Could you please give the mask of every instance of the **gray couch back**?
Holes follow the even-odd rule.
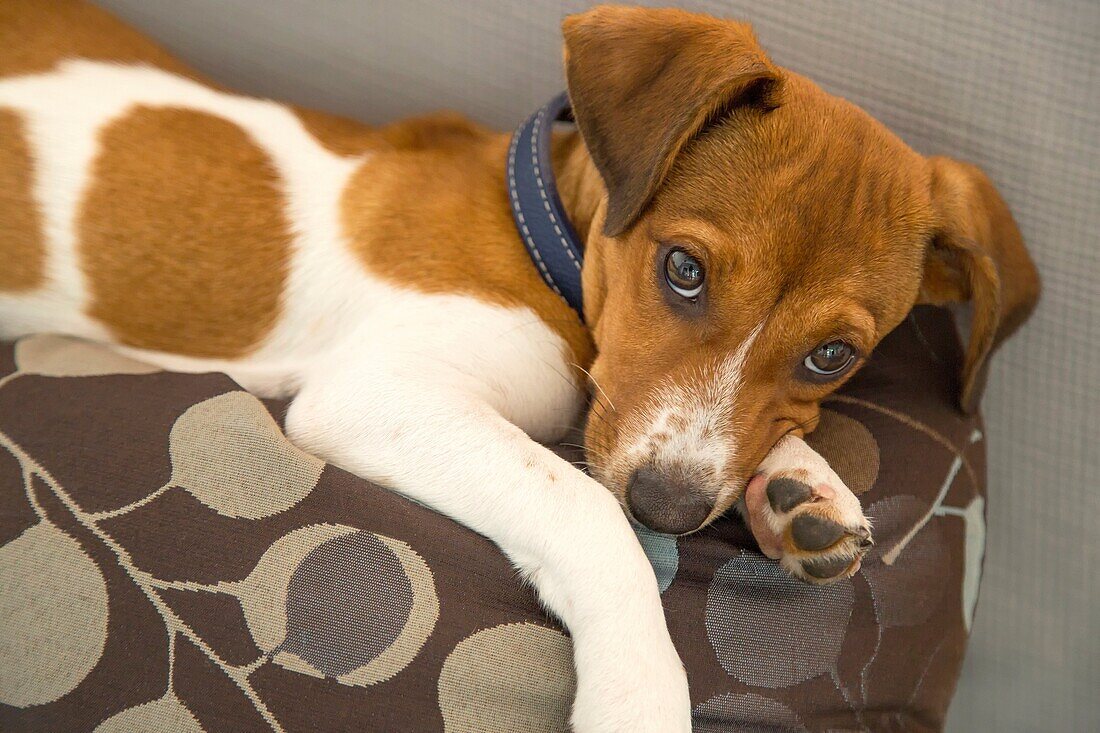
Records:
[[[1094,0],[948,0],[804,2],[797,0],[700,0],[671,3],[752,21],[773,58],[863,106],[922,152],[964,157],[986,168],[1010,203],[1045,279],[1044,299],[1032,322],[996,357],[985,402],[990,456],[988,532],[985,578],[967,665],[950,721],[953,731],[1100,731],[1100,540],[1096,530],[1100,509],[1100,377],[1100,90],[1100,4]],[[562,86],[558,24],[563,16],[591,4],[582,0],[191,0],[185,3],[142,0],[100,0],[205,72],[244,91],[281,98],[377,122],[444,107],[461,110],[482,121],[509,128]]]

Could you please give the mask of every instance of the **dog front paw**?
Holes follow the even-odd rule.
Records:
[[[645,634],[624,640],[621,629],[614,635],[622,641],[618,644],[608,644],[609,638],[602,638],[595,649],[585,650],[583,641],[574,637],[578,687],[571,718],[573,733],[691,733],[691,711],[686,674],[682,664],[670,641],[646,644]]]
[[[858,500],[822,457],[797,437],[787,436],[781,440],[767,457],[745,491],[743,512],[762,551],[778,561],[794,576],[811,583],[820,584],[851,576],[859,569],[862,558],[873,544],[870,523],[864,515]]]

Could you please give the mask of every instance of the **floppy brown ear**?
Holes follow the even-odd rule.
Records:
[[[962,371],[960,405],[968,414],[976,411],[985,383],[991,353],[1027,319],[1038,300],[1040,287],[1037,271],[1025,247],[1019,230],[1007,206],[986,175],[975,166],[942,157],[931,158],[933,203],[938,219],[937,233],[928,249],[919,300],[925,303],[938,304],[970,302],[973,309],[969,339]]]
[[[761,98],[765,86],[778,80],[778,72],[758,45],[749,25],[671,9],[659,10],[617,6],[602,6],[564,19],[566,77],[575,119],[589,152],[606,185],[609,198],[604,231],[609,236],[619,235],[637,219],[653,196],[682,148],[709,123],[742,102]]]

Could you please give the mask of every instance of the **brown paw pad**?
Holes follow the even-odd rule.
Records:
[[[802,562],[802,568],[805,573],[810,576],[817,579],[824,580],[835,578],[846,572],[853,563],[853,558],[841,556],[836,558],[811,560]]]
[[[766,491],[769,504],[774,512],[781,513],[787,513],[799,505],[809,500],[812,496],[812,488],[807,484],[792,478],[781,477],[773,479],[768,483]]]
[[[791,538],[797,547],[803,551],[816,552],[830,547],[840,540],[847,533],[844,527],[831,520],[807,513],[802,513],[793,519],[791,523]]]

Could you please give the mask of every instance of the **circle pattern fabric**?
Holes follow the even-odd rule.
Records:
[[[274,662],[289,670],[335,679],[349,685],[372,685],[390,678],[410,663],[432,632],[439,614],[439,603],[430,572],[423,560],[404,543],[384,536],[335,525],[312,525],[283,536],[266,552],[246,579],[229,587],[241,602],[253,640]]]
[[[0,703],[21,707],[41,705],[61,698],[81,683],[99,662],[107,640],[108,590],[101,571],[72,536],[51,524],[42,523],[29,528],[18,537],[0,548],[0,618],[3,624],[3,641],[0,645]]]
[[[719,661],[727,672],[746,684],[766,688],[790,686],[824,673],[836,666],[852,607],[853,593],[851,582],[845,579],[828,586],[812,586],[789,576],[776,564],[759,555],[744,553],[719,568],[707,593],[706,630]]]
[[[392,551],[370,533],[356,532],[326,542],[311,552],[294,571],[287,592],[287,636],[279,649],[296,655],[327,677],[340,677],[372,661],[396,641],[413,608],[412,586],[399,561]]]
[[[806,437],[806,442],[825,459],[837,474],[856,495],[862,495],[871,489],[877,479],[880,466],[880,449],[874,436],[862,423],[835,410],[822,408],[817,428]]]
[[[726,693],[712,698],[694,709],[692,717],[692,733],[727,733],[732,727],[739,733],[805,733],[806,729],[792,710],[774,700],[755,693],[740,694]]]
[[[570,642],[561,632],[532,624],[504,624],[478,632],[459,643],[446,659],[439,677],[439,704],[446,733],[567,733],[570,703],[575,686]]]
[[[575,687],[570,640],[490,541],[394,493],[325,464],[287,442],[279,423],[287,405],[256,399],[223,375],[170,374],[69,338],[35,337],[0,350],[0,621],[0,730],[338,731],[515,733],[565,731]],[[750,533],[734,515],[683,538],[637,531],[662,593],[669,628],[690,677],[696,731],[889,730],[942,725],[974,612],[984,541],[983,455],[979,420],[955,413],[946,369],[954,336],[921,317],[921,338],[901,328],[827,406],[810,440],[859,496],[874,522],[876,545],[855,577],[823,588],[793,580],[758,552]]]

